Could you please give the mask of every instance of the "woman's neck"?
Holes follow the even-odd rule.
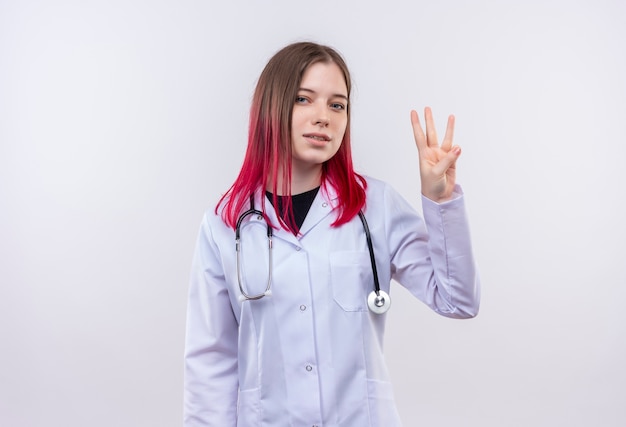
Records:
[[[318,165],[319,167],[308,168],[304,170],[303,169],[292,166],[291,187],[291,195],[300,194],[321,186],[322,166]],[[277,186],[276,185],[277,195],[282,195],[282,175],[279,171]],[[272,190],[271,182],[266,190],[271,192]]]

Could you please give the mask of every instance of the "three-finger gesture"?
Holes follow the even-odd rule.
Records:
[[[419,155],[421,186],[422,195],[434,201],[440,203],[451,199],[456,177],[456,161],[461,153],[460,147],[453,145],[454,121],[454,116],[449,115],[445,134],[441,146],[438,142],[431,109],[426,106],[424,113],[426,133],[422,129],[417,112],[412,109],[411,114],[411,119],[415,141]]]

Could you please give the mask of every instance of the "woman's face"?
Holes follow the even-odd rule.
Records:
[[[291,133],[292,145],[292,171],[298,173],[317,170],[321,169],[321,165],[335,155],[340,147],[345,133],[348,119],[347,113],[348,101],[347,85],[340,69],[335,63],[316,63],[310,66],[304,73],[293,108]]]

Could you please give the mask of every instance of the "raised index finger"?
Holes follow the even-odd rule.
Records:
[[[425,148],[427,148],[427,144],[425,135],[420,123],[418,115],[415,110],[411,110],[410,117],[411,115],[411,120],[413,131],[415,141],[418,151],[420,151]]]

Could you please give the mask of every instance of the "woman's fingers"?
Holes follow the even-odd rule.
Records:
[[[453,115],[449,115],[446,130],[442,144],[441,149],[448,153],[452,147],[454,134],[455,117]]]
[[[438,176],[442,176],[446,174],[449,169],[455,169],[455,165],[456,161],[461,153],[461,147],[455,146],[449,151],[434,165],[432,169],[433,175]]]
[[[436,130],[433,117],[432,111],[430,107],[425,107],[424,112],[425,121],[426,125],[426,131],[427,145],[430,147],[438,147],[438,143]]]
[[[415,110],[411,110],[410,117],[411,115],[411,120],[415,142],[418,150],[420,152],[428,146],[426,141],[426,137],[421,126],[417,112]]]
[[[411,121],[416,145],[419,151],[426,147],[439,148],[437,134],[431,107],[426,107],[424,110],[425,126],[426,131],[423,130],[417,112],[414,110],[411,111]],[[446,130],[444,135],[444,139],[440,148],[446,152],[450,151],[453,143],[455,119],[454,115],[449,115]]]

